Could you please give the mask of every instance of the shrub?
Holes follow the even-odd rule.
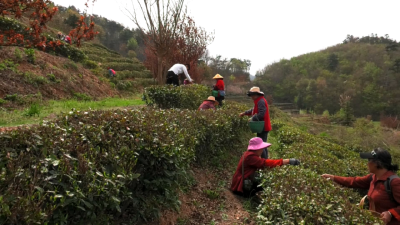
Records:
[[[44,84],[49,83],[49,82],[46,77],[40,76],[33,76],[32,78],[32,82],[38,85],[40,85]]]
[[[366,211],[361,211],[355,203],[360,200],[359,195],[351,190],[338,188],[332,181],[327,181],[321,178],[320,175],[310,170],[299,167],[283,167],[270,170],[264,174],[262,182],[264,189],[262,193],[263,203],[259,204],[257,220],[261,224],[372,224],[379,221]]]
[[[64,64],[64,68],[68,69],[72,69],[76,71],[79,69],[77,64],[71,61],[69,62],[68,62]]]
[[[58,79],[57,79],[54,74],[47,74],[48,79],[52,82],[59,83],[62,81]]]
[[[99,65],[95,62],[91,60],[87,60],[83,61],[83,64],[85,68],[92,69],[96,69],[98,66]]]
[[[327,117],[331,116],[330,115],[330,114],[328,110],[327,110],[323,111],[323,112],[322,116]]]
[[[188,168],[195,159],[211,159],[217,154],[231,152],[234,144],[248,131],[246,119],[237,117],[240,106],[233,105],[224,110],[214,111],[164,110],[155,110],[150,108],[128,111],[94,111],[82,112],[74,111],[59,117],[56,121],[27,129],[22,128],[0,135],[1,160],[4,164],[0,188],[2,209],[0,213],[0,219],[13,223],[62,224],[60,223],[105,224],[114,221],[123,213],[135,224],[140,219],[155,219],[162,208],[179,208],[177,186],[186,182]],[[209,140],[208,135],[213,135]]]
[[[24,115],[30,117],[35,116],[35,115],[39,116],[41,111],[41,107],[37,104],[36,103],[32,104],[25,112]]]
[[[86,101],[91,101],[92,99],[92,97],[84,93],[75,93],[73,94],[74,98],[76,98],[77,100]]]
[[[3,98],[6,100],[14,102],[18,100],[19,97],[18,94],[14,94],[10,95],[7,95]]]
[[[147,105],[156,105],[162,108],[177,108],[194,109],[198,109],[201,103],[211,95],[211,91],[208,87],[200,85],[195,84],[193,85],[181,86],[177,87],[169,85],[165,86],[154,86],[146,88],[144,92],[144,99]]]
[[[29,49],[25,49],[25,53],[27,57],[28,62],[29,62],[33,64],[34,64],[36,60],[35,51],[35,50],[31,48]]]
[[[118,90],[127,90],[131,89],[133,85],[132,84],[130,81],[122,80],[121,80],[117,82],[116,86]]]
[[[16,48],[15,49],[14,54],[17,62],[22,62],[23,59],[22,54],[18,47]]]
[[[394,129],[399,129],[400,127],[400,121],[397,117],[385,116],[381,116],[380,122],[382,126]]]
[[[7,102],[8,101],[4,99],[0,99],[0,106],[6,104]]]

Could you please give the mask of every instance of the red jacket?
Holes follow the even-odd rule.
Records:
[[[281,159],[276,160],[264,159],[260,158],[260,156],[256,155],[254,151],[246,151],[244,154],[245,159],[244,172],[244,179],[248,178],[250,176],[259,169],[262,169],[267,167],[271,168],[283,165],[283,160]],[[242,168],[242,164],[243,156],[240,160],[235,173],[232,179],[231,189],[232,191],[241,192],[243,193],[243,189]]]
[[[216,110],[216,109],[213,102],[206,100],[200,105],[200,106],[198,110],[206,110],[211,109]]]
[[[249,115],[254,116],[254,115],[259,113],[259,106],[262,107],[265,112],[263,116],[261,116],[261,120],[257,115],[258,119],[253,119],[253,121],[258,121],[256,120],[265,121],[264,130],[265,131],[271,131],[272,129],[269,113],[269,109],[267,101],[264,97],[265,96],[261,96],[255,100],[254,103],[254,108],[245,112],[245,115]],[[264,103],[263,105],[261,101],[265,102]]]
[[[224,91],[225,89],[225,87],[223,79],[218,79],[216,85],[214,86],[214,90],[219,90]]]
[[[370,174],[363,177],[346,177],[334,176],[334,181],[337,183],[347,187],[365,189],[369,189],[368,195],[373,201],[375,205],[375,210],[380,213],[385,211],[389,211],[392,215],[392,219],[389,225],[400,224],[400,205],[392,201],[385,188],[384,185],[385,180],[395,173],[388,171],[378,181],[375,175],[373,175],[373,179],[370,183]],[[391,185],[391,189],[395,200],[400,203],[400,178],[392,179]]]

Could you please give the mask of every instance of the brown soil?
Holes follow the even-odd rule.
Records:
[[[172,211],[168,211],[164,212],[159,222],[151,223],[151,225],[172,225],[177,224],[184,225],[220,224],[218,225],[239,224],[254,224],[254,216],[244,208],[244,202],[249,200],[235,195],[229,191],[232,173],[228,172],[219,172],[203,169],[205,168],[194,168],[194,176],[196,179],[197,184],[192,187],[187,193],[181,193],[180,197],[181,205],[180,212]],[[218,195],[215,199],[211,198],[207,191],[213,191],[213,193],[218,193]]]
[[[23,58],[20,63],[16,60],[15,51],[16,47],[3,47],[0,51],[0,63],[7,59],[19,64],[17,67],[17,73],[7,69],[0,72],[0,98],[4,98],[6,95],[17,94],[21,96],[34,95],[40,92],[42,96],[43,100],[71,98],[74,93],[84,93],[96,99],[115,95],[118,93],[111,88],[109,84],[101,81],[91,71],[84,68],[78,63],[76,63],[66,58],[55,56],[36,50],[36,62],[34,64],[28,63],[23,48],[19,48]],[[40,84],[30,81],[23,73],[29,73],[28,77],[35,78],[42,76],[49,79],[48,74],[53,74],[59,82],[52,82]]]

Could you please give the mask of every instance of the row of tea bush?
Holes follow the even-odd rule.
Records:
[[[265,189],[262,193],[263,204],[258,207],[258,213],[257,220],[262,224],[380,224],[373,216],[365,210],[359,210],[357,204],[366,192],[341,187],[333,182],[321,178],[321,174],[325,173],[342,176],[363,176],[368,174],[367,161],[359,159],[359,154],[352,149],[309,134],[299,129],[289,121],[274,121],[272,136],[276,141],[275,154],[283,158],[299,158],[302,163],[302,167],[283,167],[265,171],[262,176],[262,185]]]
[[[73,111],[60,117],[54,121],[27,128],[19,128],[13,131],[0,134],[0,162],[1,166],[0,185],[0,224],[89,224],[106,224],[120,219],[133,222],[157,218],[162,208],[179,208],[177,189],[189,181],[190,164],[196,161],[206,161],[214,159],[231,149],[248,131],[246,119],[240,118],[236,115],[244,109],[241,105],[231,104],[218,111],[200,111],[181,109],[160,110],[148,107],[143,109],[115,111]]]

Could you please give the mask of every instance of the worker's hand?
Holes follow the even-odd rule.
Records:
[[[334,180],[334,175],[327,174],[323,174],[322,177],[328,179]]]
[[[384,211],[386,212],[381,213],[381,218],[385,224],[389,223],[391,221],[392,217],[392,216],[388,211]]]
[[[245,113],[242,113],[238,116],[242,117],[245,116]]]
[[[297,159],[292,158],[292,159],[289,160],[289,164],[292,165],[300,165],[300,161]]]

